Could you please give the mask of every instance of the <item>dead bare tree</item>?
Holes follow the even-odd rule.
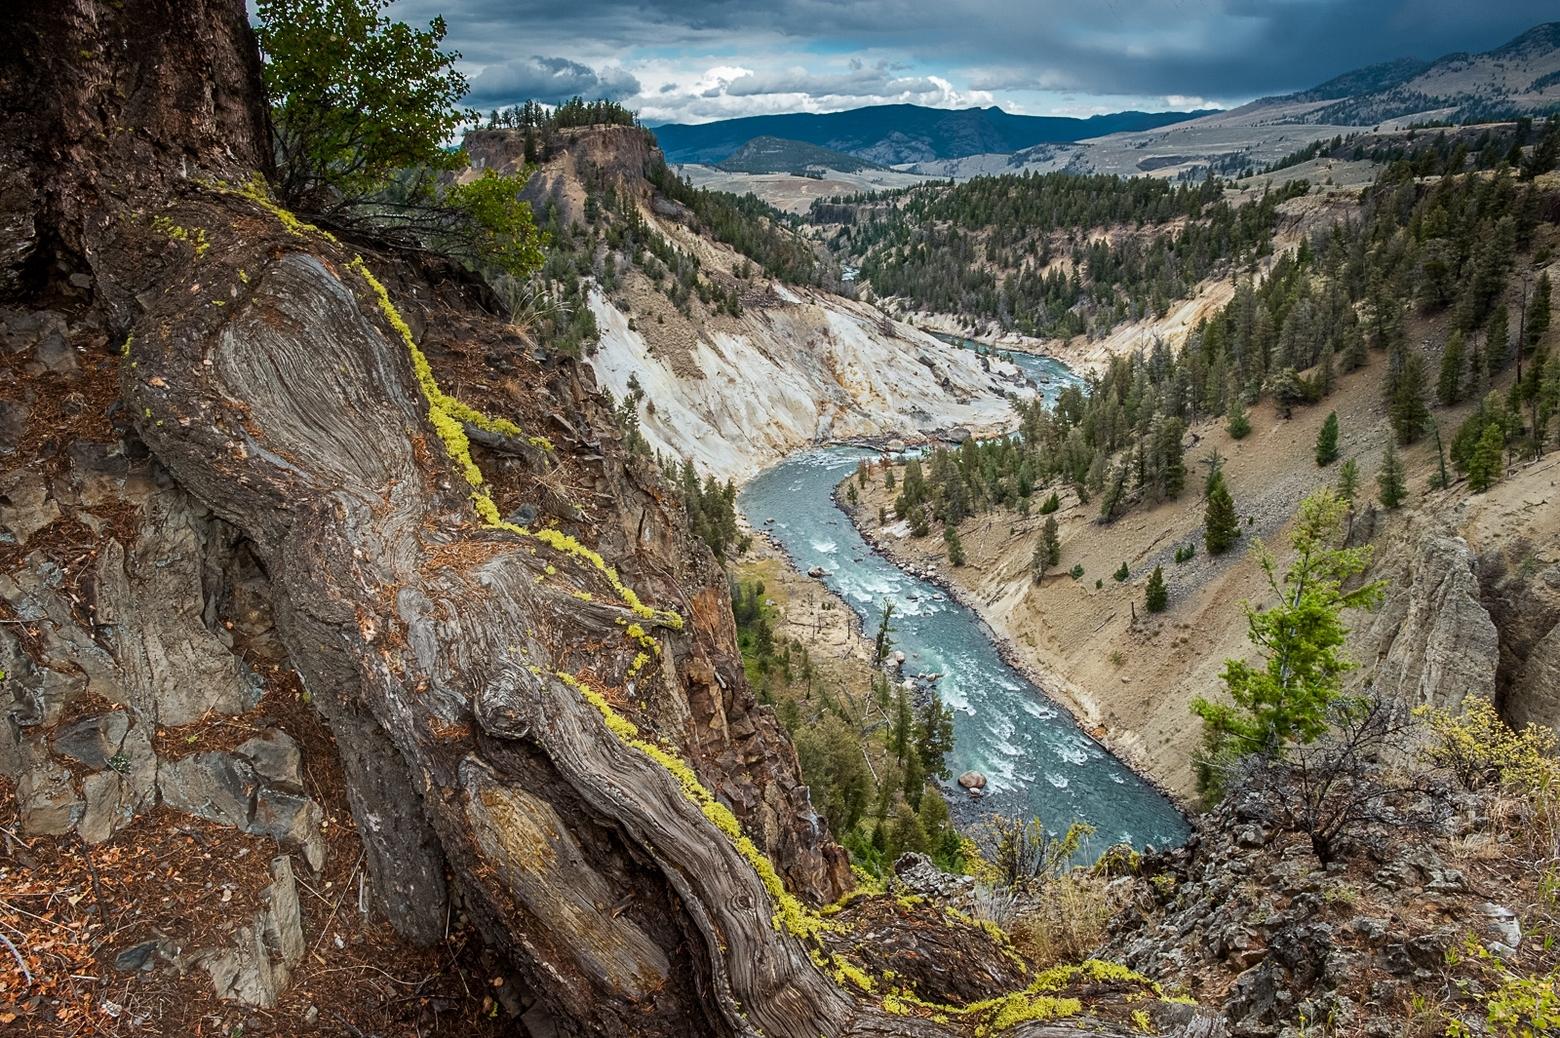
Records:
[[[1327,865],[1358,845],[1370,844],[1409,829],[1425,829],[1444,819],[1448,809],[1446,785],[1438,777],[1401,755],[1401,748],[1409,744],[1415,722],[1408,710],[1369,691],[1360,696],[1339,698],[1328,708],[1329,732],[1315,742],[1277,754],[1249,756],[1234,764],[1230,789],[1247,796],[1254,794],[1272,809],[1284,830],[1305,834],[1318,861]]]

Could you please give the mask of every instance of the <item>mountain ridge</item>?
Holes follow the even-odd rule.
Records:
[[[1322,101],[1334,102],[1289,118],[1301,122],[1364,125],[1423,113],[1454,121],[1537,113],[1560,108],[1560,82],[1555,82],[1560,68],[1560,21],[1551,21],[1530,28],[1500,46],[1481,52],[1454,51],[1431,60],[1403,57],[1351,70],[1306,90],[1260,98],[1247,106],[1257,112],[1270,107]]]
[[[1151,113],[1128,111],[1087,117],[1015,115],[995,106],[965,109],[938,109],[908,104],[866,106],[839,112],[749,116],[700,124],[665,124],[649,127],[672,163],[718,163],[754,138],[769,136],[825,147],[887,165],[992,152],[1011,152],[1040,143],[1073,141],[1113,133],[1149,129],[1195,118],[1208,111]]]

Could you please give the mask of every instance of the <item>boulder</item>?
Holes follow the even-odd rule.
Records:
[[[977,791],[985,789],[987,782],[986,776],[978,771],[970,770],[961,774],[958,778],[958,784],[966,790]]]
[[[1479,910],[1484,917],[1487,930],[1491,933],[1492,939],[1485,945],[1490,952],[1502,958],[1508,958],[1517,954],[1523,940],[1521,925],[1515,913],[1510,908],[1492,903],[1484,903]]]
[[[268,784],[298,789],[302,788],[301,754],[295,741],[283,731],[273,729],[251,739],[240,745],[235,752],[250,762],[256,774]]]
[[[110,759],[117,755],[130,727],[128,714],[120,709],[83,718],[57,731],[53,740],[53,749],[55,753],[73,760],[90,768],[101,769],[109,766]]]
[[[137,725],[126,731],[105,761],[104,769],[88,776],[83,781],[85,808],[77,824],[78,834],[89,844],[99,843],[126,827],[137,814],[155,804],[157,764],[145,726]]]
[[[246,761],[224,751],[198,753],[163,763],[159,772],[158,783],[163,803],[173,809],[221,824],[248,830],[253,816],[258,780],[253,767]]]
[[[68,832],[82,814],[83,804],[74,787],[70,772],[55,760],[47,758],[36,762],[22,774],[17,784],[16,795],[23,832],[27,835],[61,835]]]
[[[97,579],[100,592],[99,621],[111,626],[126,699],[145,717],[170,728],[194,721],[209,712],[240,714],[257,703],[262,688],[256,677],[206,623],[202,557],[212,533],[212,521],[183,493],[159,495],[149,501],[140,534],[128,549],[111,540],[99,558]]]
[[[301,792],[301,775],[296,744],[284,733],[273,731],[250,740],[231,753],[220,751],[201,752],[163,763],[157,779],[163,802],[170,808],[299,848],[311,868],[317,871],[324,866],[326,849],[322,833],[323,811],[317,802]]]
[[[296,845],[301,849],[311,869],[318,871],[324,866],[325,850],[321,826],[324,816],[321,808],[312,798],[301,795],[266,787],[260,789],[256,797],[252,820],[246,830],[253,834],[268,836],[280,842]]]
[[[285,855],[274,859],[272,866],[273,883],[265,891],[265,903],[248,924],[239,927],[230,946],[197,954],[195,958],[205,967],[220,998],[262,1008],[273,1008],[287,985],[291,970],[301,960],[305,950],[296,882],[289,858]]]

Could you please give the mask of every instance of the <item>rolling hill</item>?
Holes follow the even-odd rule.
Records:
[[[752,138],[717,165],[722,171],[734,173],[800,173],[819,170],[833,170],[847,173],[886,169],[883,165],[846,153],[806,142],[767,136]]]

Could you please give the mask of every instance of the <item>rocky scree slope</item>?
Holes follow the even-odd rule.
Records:
[[[674,459],[686,458],[720,479],[746,479],[794,450],[831,439],[909,435],[957,426],[994,432],[1013,420],[1006,394],[1031,392],[1014,365],[976,356],[887,317],[874,307],[815,288],[790,285],[757,271],[749,260],[710,236],[689,208],[658,193],[644,173],[662,158],[644,131],[631,127],[594,127],[562,131],[559,148],[532,175],[524,192],[538,212],[552,211],[570,232],[589,237],[597,233],[586,217],[589,195],[607,185],[636,207],[648,231],[698,262],[700,278],[740,297],[742,311],[737,316],[692,294],[679,308],[637,264],[621,263],[610,287],[592,277],[588,300],[602,337],[586,359],[604,388],[620,401],[641,388],[637,409],[640,430],[652,448]],[[500,130],[470,135],[474,167],[515,171],[523,166],[523,140],[517,132]]]

